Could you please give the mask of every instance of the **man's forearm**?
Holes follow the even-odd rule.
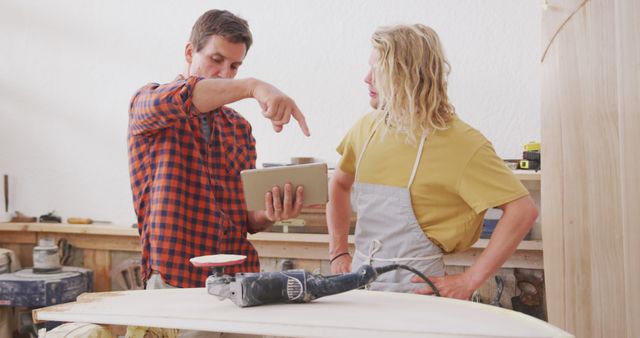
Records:
[[[247,98],[253,97],[253,91],[259,80],[250,78],[244,79],[226,79],[212,78],[200,80],[195,86],[192,97],[193,103],[198,110],[202,112],[207,112],[228,104]]]
[[[329,245],[329,253],[331,257],[333,257],[344,252],[348,252],[348,236],[351,216],[350,191],[339,185],[333,182],[330,184],[330,201],[327,206],[327,219],[328,231],[330,240]]]
[[[473,289],[477,289],[484,281],[495,273],[513,253],[526,234],[531,228],[537,217],[538,212],[533,201],[529,195],[509,203],[504,206],[504,212],[497,225],[492,235],[488,245],[483,251],[477,260],[468,271],[471,281]]]
[[[271,227],[274,223],[267,218],[264,211],[249,211],[248,214],[249,228],[250,232],[254,233],[258,232],[263,231]]]

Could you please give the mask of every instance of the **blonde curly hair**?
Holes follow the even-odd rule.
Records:
[[[450,71],[450,65],[446,59],[437,33],[431,28],[421,24],[382,27],[375,31],[372,37],[373,48],[377,55],[377,59],[373,66],[373,74],[379,99],[378,110],[382,112],[386,118],[385,123],[400,133],[406,134],[408,142],[413,143],[424,133],[447,128],[447,124],[455,115],[455,110],[448,97],[447,90],[447,77]]]

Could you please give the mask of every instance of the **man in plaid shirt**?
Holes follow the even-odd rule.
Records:
[[[253,233],[266,229],[275,221],[298,216],[301,209],[303,193],[301,186],[295,190],[288,184],[282,193],[277,187],[265,194],[265,211],[246,211],[240,176],[240,170],[254,168],[256,159],[255,143],[249,123],[240,114],[224,105],[246,98],[255,98],[262,108],[264,117],[270,120],[275,131],[279,133],[292,116],[297,121],[304,134],[310,136],[304,117],[292,99],[270,84],[253,78],[234,79],[253,40],[247,22],[227,11],[212,10],[203,14],[195,24],[185,50],[186,65],[184,74],[168,84],[151,83],[141,88],[133,97],[130,104],[128,138],[130,177],[142,248],[142,266],[147,288],[174,287],[203,287],[210,270],[193,266],[188,262],[191,257],[215,254],[240,254],[248,256],[244,264],[226,268],[227,273],[259,271],[259,260],[255,249],[247,239],[247,232]]]

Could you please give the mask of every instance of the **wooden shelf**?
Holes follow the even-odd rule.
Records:
[[[514,170],[513,172],[517,178],[521,180],[522,181],[541,181],[541,171],[525,170]]]
[[[129,226],[97,224],[79,224],[57,223],[30,223],[9,222],[5,223],[0,223],[0,231],[42,232],[65,233],[80,234],[103,235],[120,236],[134,236],[138,237],[138,230]]]
[[[518,245],[517,250],[542,251],[543,247],[542,246],[542,240],[524,240]],[[486,248],[489,242],[489,239],[480,239],[472,245],[472,248],[481,249]]]
[[[0,231],[38,232],[59,233],[120,236],[129,236],[138,237],[138,230],[130,227],[114,225],[90,224],[45,223],[0,223]],[[249,240],[263,242],[305,243],[324,244],[329,244],[329,235],[323,234],[287,233],[262,232],[248,235]],[[542,241],[538,240],[526,240],[519,243],[518,250],[523,250],[542,251]],[[471,247],[478,249],[486,248],[489,241],[488,239],[480,239]],[[354,244],[354,236],[350,235],[348,239],[349,244]]]
[[[78,248],[138,252],[140,249],[137,229],[126,226],[97,224],[38,223],[0,223],[0,232],[4,232],[2,237],[10,242],[35,245],[39,237],[46,236],[65,237]],[[247,237],[255,246],[261,257],[302,259],[313,260],[326,260],[328,256],[329,234],[261,232],[263,233],[251,234]],[[517,267],[542,269],[542,240],[525,240],[519,244],[516,252],[503,267]],[[481,252],[489,243],[489,239],[480,239],[470,248],[464,252],[445,255],[445,262],[450,265],[470,266]],[[349,235],[348,240],[350,251],[354,251],[354,235]]]
[[[329,243],[329,234],[316,234],[294,233],[286,233],[264,232],[253,234],[248,235],[248,239],[252,241],[276,242],[299,243]],[[349,234],[348,241],[352,245],[354,242],[354,236]]]

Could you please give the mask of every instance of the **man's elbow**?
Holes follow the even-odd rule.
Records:
[[[354,181],[354,176],[346,173],[338,169],[337,169],[332,177],[329,182],[329,186],[330,194],[337,193],[345,193],[349,194]]]
[[[330,193],[338,193],[338,194],[347,192],[351,189],[343,182],[339,182],[338,180],[330,180],[329,187]]]
[[[528,228],[531,229],[538,218],[539,214],[539,211],[533,202],[527,213],[527,220]]]
[[[526,196],[506,204],[503,209],[504,213],[512,215],[509,217],[515,220],[515,224],[517,224],[525,230],[527,231],[531,229],[539,214],[538,208],[536,206],[533,200],[530,196]]]
[[[531,197],[527,196],[522,202],[518,209],[518,213],[520,214],[521,220],[520,224],[528,230],[532,228],[539,215],[539,211]]]

